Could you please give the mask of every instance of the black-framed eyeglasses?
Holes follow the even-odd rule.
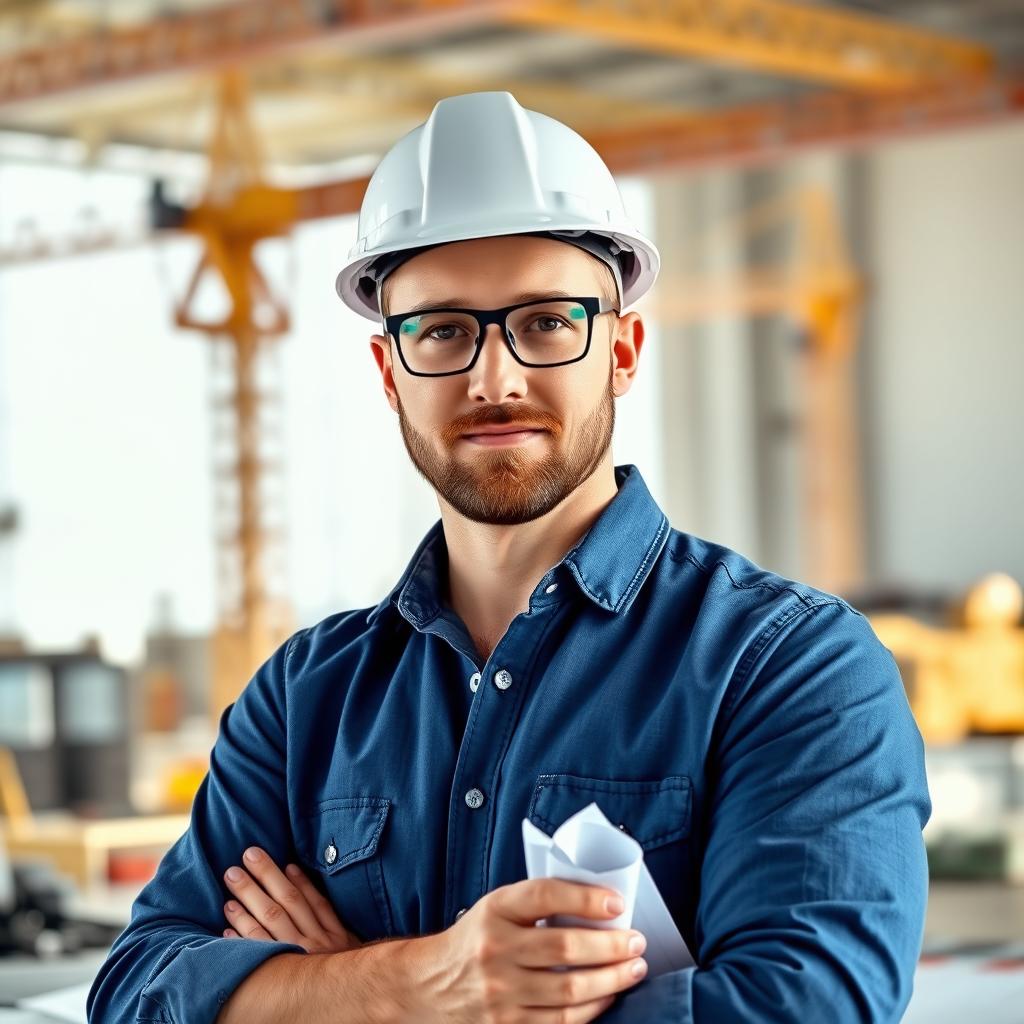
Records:
[[[589,352],[595,316],[609,311],[620,312],[611,301],[597,296],[539,299],[491,310],[440,307],[384,316],[385,332],[394,338],[403,367],[412,375],[430,377],[453,375],[471,370],[480,354],[487,326],[494,323],[502,327],[506,345],[517,362],[527,367],[547,367],[562,366],[582,360]]]

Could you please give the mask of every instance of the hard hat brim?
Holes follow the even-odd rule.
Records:
[[[336,276],[335,289],[342,301],[355,312],[371,320],[380,321],[381,315],[377,304],[376,289],[361,286],[367,267],[381,255],[478,238],[557,231],[588,231],[613,240],[636,255],[634,272],[623,279],[623,309],[627,308],[653,286],[660,268],[660,256],[653,242],[631,227],[619,227],[574,221],[537,224],[535,217],[532,222],[512,227],[505,225],[486,231],[477,226],[467,229],[465,233],[450,231],[442,238],[419,237],[405,245],[390,245],[351,256]]]

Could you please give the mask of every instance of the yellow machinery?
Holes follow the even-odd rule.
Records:
[[[926,742],[938,744],[954,743],[972,732],[991,733],[1024,732],[1024,629],[1019,625],[1024,602],[1020,585],[1006,574],[994,573],[985,577],[970,589],[963,603],[961,621],[943,628],[930,626],[904,614],[870,614],[870,621],[880,639],[892,653],[900,667],[914,716]]]
[[[61,813],[36,816],[31,810],[13,754],[8,748],[0,747],[0,837],[12,860],[44,859],[85,889],[109,883],[110,856],[114,851],[143,849],[166,850],[185,832],[189,823],[189,813],[88,820]]]
[[[165,774],[163,785],[163,810],[168,813],[186,813],[190,812],[195,795],[199,788],[209,769],[209,759],[195,757],[181,759],[173,764]]]

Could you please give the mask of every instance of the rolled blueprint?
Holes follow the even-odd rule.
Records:
[[[551,877],[601,886],[619,892],[626,903],[623,912],[614,918],[602,920],[561,914],[537,922],[539,926],[635,929],[645,934],[647,945],[643,955],[648,964],[647,978],[693,965],[694,961],[643,860],[643,849],[637,841],[614,826],[594,801],[569,817],[550,837],[526,818],[522,820],[524,850],[528,878]]]

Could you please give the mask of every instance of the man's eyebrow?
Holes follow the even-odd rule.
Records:
[[[554,290],[525,292],[513,297],[507,305],[515,305],[520,303],[551,298],[568,298],[573,297],[569,292]],[[460,298],[449,298],[440,300],[431,300],[419,303],[410,308],[406,313],[415,313],[427,309],[451,307],[458,308],[470,308],[468,301]]]

